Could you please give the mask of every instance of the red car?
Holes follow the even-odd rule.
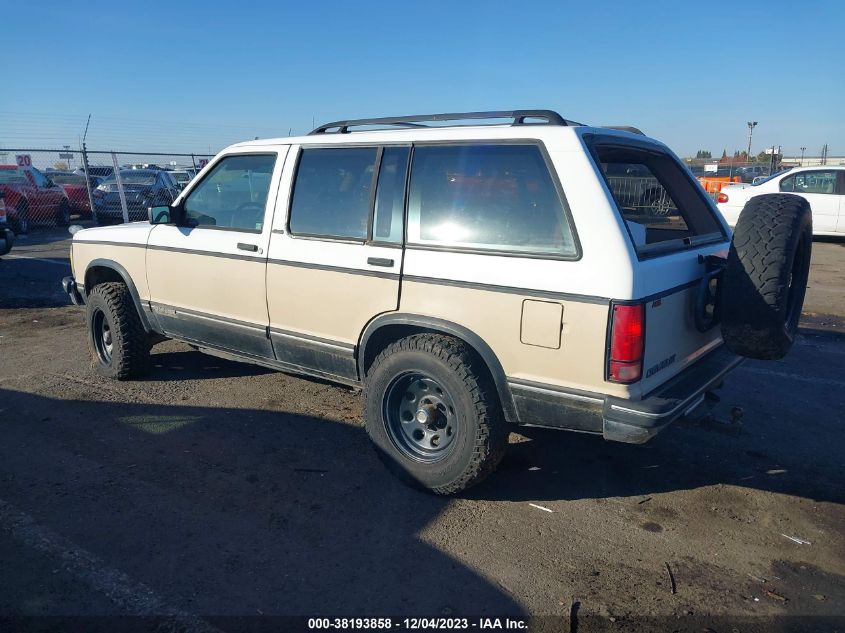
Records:
[[[56,184],[34,167],[19,167],[15,165],[0,165],[0,190],[4,195],[6,209],[9,226],[17,234],[27,233],[30,223],[42,223],[67,227],[70,221],[70,202],[63,188]]]
[[[79,214],[80,218],[90,218],[92,215],[88,192],[84,175],[76,174],[71,172],[59,171],[52,171],[47,173],[50,179],[64,189],[69,201],[71,209],[71,213]],[[102,182],[103,178],[95,176],[90,176],[92,192]]]

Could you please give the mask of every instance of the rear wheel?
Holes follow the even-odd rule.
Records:
[[[68,200],[64,199],[59,205],[56,214],[55,220],[57,226],[64,227],[68,226],[70,223],[70,206]]]
[[[801,314],[809,272],[812,243],[812,218],[809,204],[803,197],[787,194],[772,194],[752,197],[746,204],[737,222],[720,290],[720,306],[723,337],[728,348],[742,356],[766,360],[783,358],[792,345]]]
[[[10,222],[10,227],[15,234],[19,235],[28,233],[29,225],[28,213],[29,211],[28,204],[22,200],[16,206],[16,216]]]
[[[102,375],[117,380],[124,380],[144,375],[149,369],[150,343],[126,284],[115,282],[108,282],[96,285],[87,298],[87,320],[89,345],[95,370]]]
[[[508,431],[495,390],[480,361],[466,344],[451,337],[433,334],[420,334],[403,339],[388,346],[375,360],[366,377],[364,391],[366,428],[380,458],[393,473],[408,484],[439,494],[454,494],[479,482],[493,471],[503,455],[507,443]]]

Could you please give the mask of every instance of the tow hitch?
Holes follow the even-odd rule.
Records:
[[[740,435],[742,431],[743,408],[736,406],[731,408],[729,421],[721,420],[712,415],[711,411],[721,400],[714,392],[705,392],[702,403],[678,420],[677,424],[689,428],[696,428],[735,437]]]

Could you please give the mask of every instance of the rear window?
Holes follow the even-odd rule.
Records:
[[[17,169],[0,169],[0,184],[21,185],[25,185],[29,184],[22,172]]]
[[[632,147],[599,145],[595,148],[600,167],[639,255],[651,255],[679,250],[705,242],[719,240],[725,237],[722,228],[713,211],[684,167],[668,155]]]
[[[156,180],[157,174],[156,172],[130,170],[128,171],[121,171],[120,174],[121,180],[124,185],[154,185]],[[116,177],[113,175],[105,180],[103,184],[116,184]]]

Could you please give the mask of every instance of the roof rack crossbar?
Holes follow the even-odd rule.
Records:
[[[427,127],[418,123],[423,122],[454,121],[481,119],[513,119],[512,125],[554,125],[561,126],[574,125],[574,122],[566,120],[559,114],[551,110],[515,110],[513,111],[496,111],[449,113],[432,114],[335,121],[320,126],[311,131],[309,135],[322,134],[335,130],[335,133],[349,133],[351,127],[381,125],[386,126]],[[527,121],[527,119],[538,119],[541,121]]]

